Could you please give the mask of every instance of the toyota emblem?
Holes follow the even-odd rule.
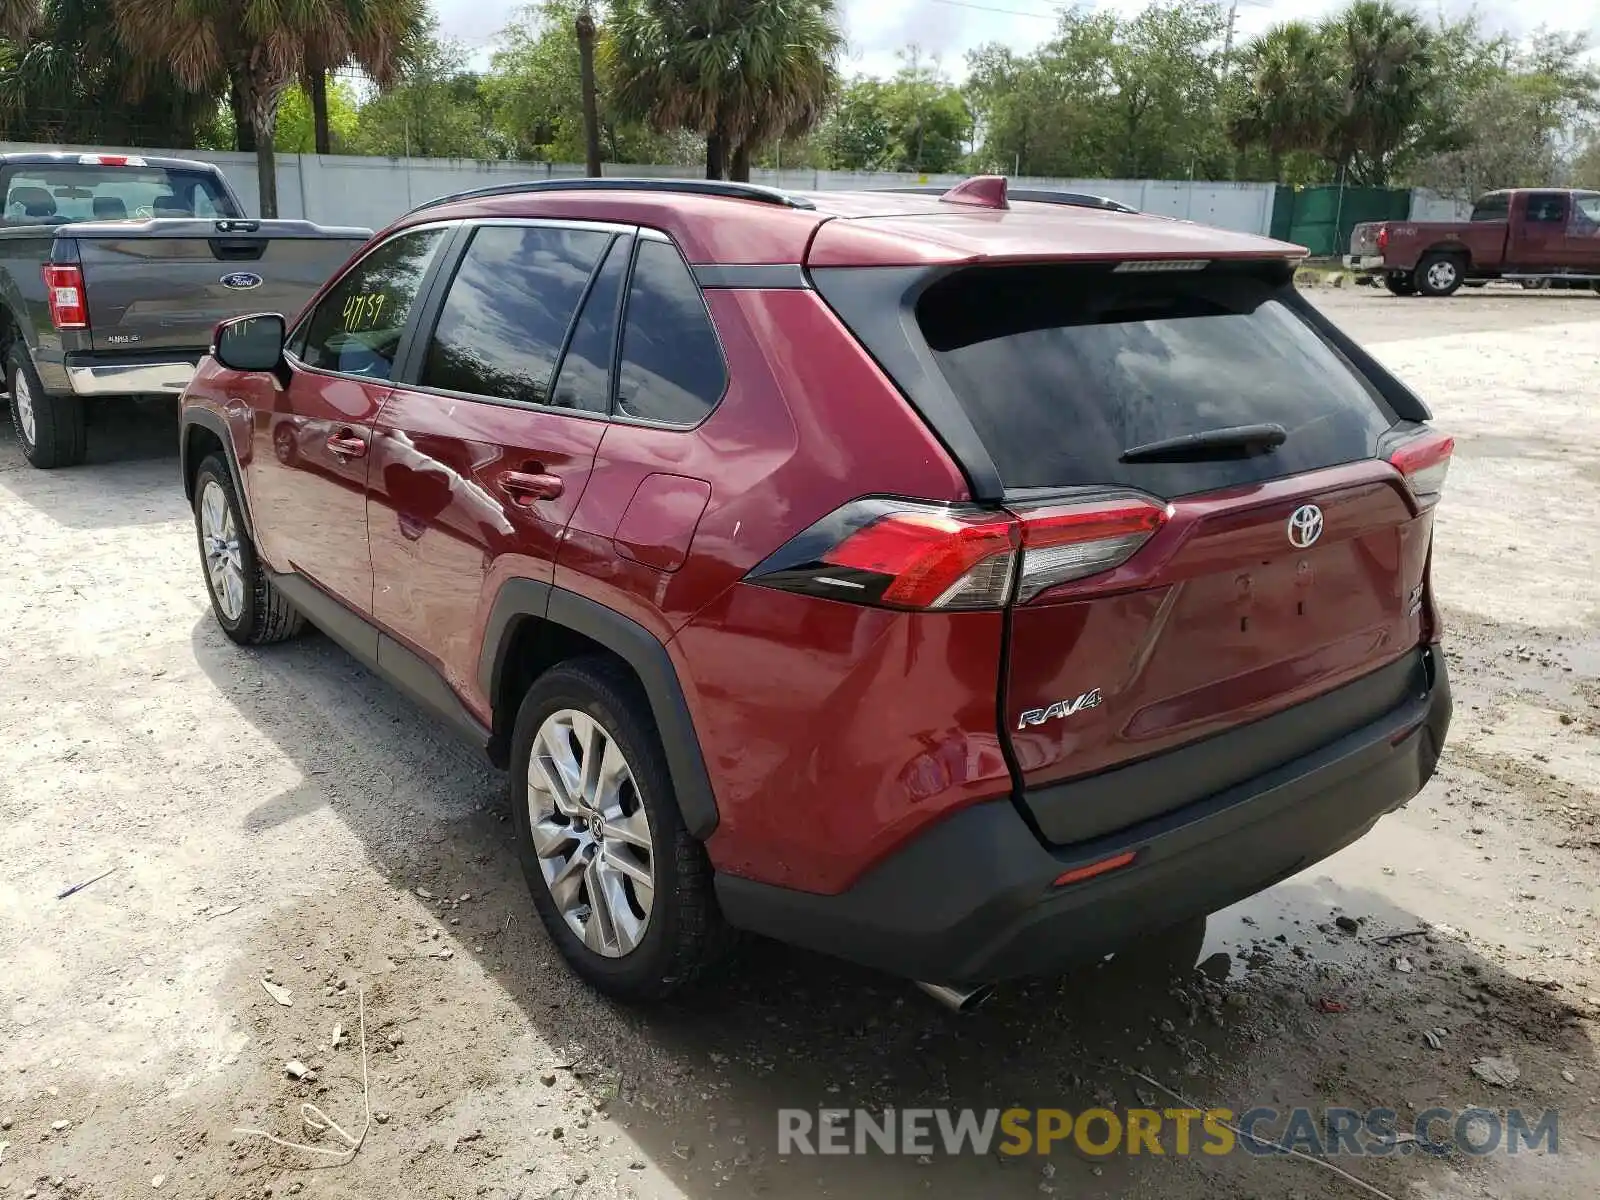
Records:
[[[1322,511],[1317,505],[1307,504],[1296,509],[1289,518],[1287,525],[1287,534],[1290,542],[1295,548],[1304,549],[1309,548],[1320,538],[1324,527],[1324,519]]]

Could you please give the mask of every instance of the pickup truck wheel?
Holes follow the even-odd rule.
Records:
[[[1408,297],[1416,295],[1417,289],[1414,277],[1410,273],[1400,272],[1385,274],[1383,279],[1384,285],[1393,295],[1401,297]]]
[[[1461,259],[1452,254],[1436,252],[1424,256],[1417,266],[1415,274],[1416,285],[1420,294],[1429,297],[1448,297],[1460,288],[1465,280]]]
[[[86,421],[82,399],[74,395],[51,395],[44,390],[25,347],[16,342],[6,357],[6,381],[10,396],[11,419],[25,458],[36,468],[47,469],[82,464],[86,454]]]
[[[703,846],[687,833],[675,800],[665,758],[647,700],[627,673],[605,659],[587,658],[560,664],[536,680],[521,703],[513,732],[510,783],[518,853],[536,907],[548,933],[573,970],[595,988],[620,1000],[658,1000],[694,980],[721,956],[730,938],[712,892],[712,871]]]
[[[240,644],[259,645],[280,642],[295,636],[303,627],[304,619],[263,572],[246,529],[228,465],[219,455],[208,456],[201,464],[196,476],[194,506],[198,544],[215,618],[229,638]]]

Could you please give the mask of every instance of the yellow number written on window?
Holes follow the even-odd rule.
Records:
[[[346,302],[341,311],[344,331],[351,332],[374,329],[378,327],[388,300],[386,293],[376,292],[352,296]]]

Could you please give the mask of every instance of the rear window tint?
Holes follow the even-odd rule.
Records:
[[[700,422],[718,404],[727,384],[721,349],[695,278],[674,245],[648,239],[639,244],[626,307],[615,410],[622,416],[687,427]]]
[[[1483,197],[1477,203],[1471,215],[1471,220],[1475,222],[1503,220],[1508,219],[1510,198],[1508,194],[1501,193]]]
[[[1282,301],[1283,290],[1263,278],[1217,272],[1116,275],[1107,268],[983,267],[957,273],[932,286],[918,302],[917,318],[939,368],[985,444],[1008,490],[1113,484],[1171,497],[1288,475],[1370,457],[1395,416],[1353,367]],[[1124,450],[1185,435],[1261,423],[1281,424],[1288,441],[1269,454],[1223,461],[1121,463]]]
[[[239,216],[232,202],[214,176],[197,172],[155,167],[105,167],[65,164],[20,167],[6,177],[3,217],[5,224],[49,224],[158,217],[215,218]]]

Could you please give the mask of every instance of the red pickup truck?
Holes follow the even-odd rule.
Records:
[[[1449,296],[1462,286],[1502,279],[1531,285],[1556,282],[1591,286],[1600,293],[1600,191],[1540,189],[1489,192],[1477,201],[1468,222],[1376,222],[1355,226],[1345,267],[1381,281],[1394,295]]]

